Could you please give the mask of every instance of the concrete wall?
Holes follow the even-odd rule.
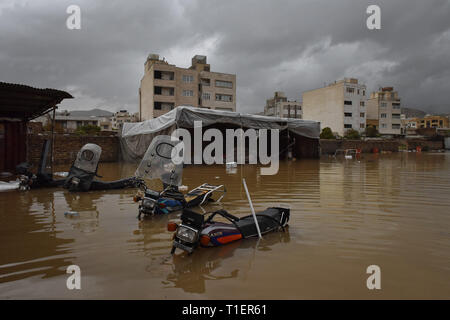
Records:
[[[344,134],[344,126],[343,128],[344,116],[343,103],[344,93],[342,85],[338,86],[332,86],[309,91],[303,93],[303,119],[319,121],[321,124],[321,128],[330,127],[332,131],[342,135]]]
[[[321,154],[334,154],[337,149],[360,149],[364,153],[371,153],[375,147],[381,152],[384,151],[397,152],[400,146],[406,145],[408,150],[415,150],[418,145],[423,149],[427,150],[438,150],[443,149],[443,141],[435,141],[420,139],[396,140],[391,139],[389,140],[370,140],[366,141],[360,140],[325,140],[320,140]]]
[[[120,153],[120,149],[118,137],[114,136],[85,136],[61,134],[55,134],[54,161],[55,164],[72,164],[76,157],[76,155],[83,145],[87,143],[94,143],[98,145],[102,148],[101,162],[114,162],[119,160]],[[36,169],[37,164],[38,166],[43,144],[45,139],[51,139],[51,134],[27,134],[27,161],[34,165]]]

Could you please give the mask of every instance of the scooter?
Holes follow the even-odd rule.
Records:
[[[185,194],[178,190],[182,180],[183,162],[183,142],[166,135],[160,135],[153,139],[134,175],[140,179],[138,185],[142,192],[134,196],[134,201],[139,203],[139,209],[138,220],[143,215],[166,214],[181,210],[185,208],[196,206],[200,206],[207,202],[214,201],[212,198],[214,193],[222,193],[216,201],[217,203],[226,195],[226,188],[222,185],[212,185],[205,183],[192,190]],[[155,191],[147,187],[143,179],[145,178],[162,180],[164,190],[161,192]],[[179,161],[175,161],[177,156]]]
[[[181,224],[177,224],[173,222],[168,222],[168,231],[175,232],[171,254],[174,254],[177,248],[184,250],[190,254],[198,247],[214,247],[219,246],[243,239],[260,236],[267,233],[285,229],[290,217],[290,208],[271,207],[254,215],[250,215],[240,218],[231,214],[224,210],[215,211],[209,214],[200,214],[185,208],[181,216]],[[218,215],[226,219],[228,223],[213,220]]]
[[[103,190],[119,189],[136,187],[143,181],[135,176],[113,181],[104,181],[93,179],[96,177],[101,177],[97,175],[98,165],[102,151],[101,147],[95,144],[88,143],[83,146],[78,153],[76,158],[71,168],[67,177],[64,182],[63,187],[72,192],[80,191]]]
[[[226,195],[226,189],[223,185],[215,186],[216,185],[203,184],[185,194],[184,194],[179,191],[177,186],[169,185],[161,192],[154,191],[146,186],[144,182],[139,183],[139,188],[143,191],[143,195],[135,195],[133,199],[135,202],[139,202],[139,210],[138,219],[140,219],[142,215],[152,215],[167,214],[187,208],[197,206],[201,206],[209,201],[218,202]],[[216,192],[222,193],[217,200],[212,199],[212,195]]]
[[[52,173],[47,171],[47,161],[49,157],[50,152],[51,140],[45,140],[43,144],[40,158],[37,171],[35,175],[30,171],[31,167],[30,163],[24,162],[16,166],[16,172],[19,176],[19,185],[18,189],[23,191],[33,189],[48,187],[61,187],[64,183],[66,179],[53,179]]]

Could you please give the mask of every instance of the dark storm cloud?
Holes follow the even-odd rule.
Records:
[[[450,112],[447,95],[450,78],[450,21],[450,0],[423,1],[319,1],[211,1],[3,1],[0,5],[0,80],[68,90],[76,96],[74,100],[63,104],[62,108],[85,109],[96,107],[137,110],[139,82],[143,73],[143,64],[148,53],[154,52],[166,57],[169,62],[188,67],[192,54],[206,54],[213,71],[236,73],[238,85],[237,100],[239,112],[261,112],[266,100],[277,90],[285,91],[291,99],[301,99],[301,92],[344,77],[359,77],[371,90],[381,86],[393,86],[398,89],[405,106],[422,108],[431,112]],[[79,4],[82,12],[82,30],[69,31],[65,28],[66,9],[69,4]],[[366,8],[370,3],[381,6],[382,30],[373,31],[366,29]]]

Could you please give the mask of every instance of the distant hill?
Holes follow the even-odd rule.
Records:
[[[404,114],[405,114],[406,118],[412,118],[416,117],[419,118],[423,118],[426,114],[427,113],[423,111],[418,109],[410,108],[401,108],[401,113]]]
[[[115,113],[100,109],[94,109],[90,110],[85,110],[73,111],[69,111],[70,115],[73,116],[89,117],[91,116],[104,117],[108,117],[113,116],[113,114]]]

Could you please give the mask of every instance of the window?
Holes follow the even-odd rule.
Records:
[[[392,124],[392,129],[400,129],[400,124]]]
[[[347,112],[343,114],[345,115],[343,116],[348,117],[352,117],[352,113]]]
[[[384,123],[382,123],[381,126],[381,128],[387,128],[387,125]]]
[[[161,110],[161,102],[156,102],[155,100],[154,105],[154,109],[157,110]]]
[[[155,70],[154,73],[154,77],[155,79],[168,80],[174,80],[174,72],[165,71],[161,71]]]
[[[216,87],[222,87],[229,88],[233,88],[233,83],[229,81],[216,80],[215,83]]]
[[[360,89],[358,89],[357,92],[358,96],[360,93]]]
[[[365,117],[365,113],[360,113],[360,117],[363,118]]]
[[[193,76],[194,75],[183,75],[183,82],[186,83],[192,83],[194,79]]]
[[[400,103],[392,103],[392,107],[395,109],[400,109]]]
[[[385,108],[386,106],[387,108],[387,103],[385,102],[381,102],[381,107]]]
[[[183,90],[183,94],[182,95],[184,96],[193,97],[193,90]]]
[[[400,114],[392,114],[392,119],[400,119]]]
[[[205,100],[210,100],[211,96],[210,93],[203,93],[202,95],[202,99]]]
[[[387,118],[387,114],[385,113],[381,113],[381,118]]]
[[[365,96],[365,90],[363,90],[363,96]]]
[[[365,127],[364,123],[361,123],[360,126],[360,128],[365,128]]]
[[[353,128],[352,127],[352,125],[350,124],[344,124],[344,128],[349,129]]]
[[[231,95],[217,94],[216,95],[216,101],[231,102],[232,102],[232,97]]]
[[[364,101],[360,101],[360,106],[363,107],[365,106],[365,102]]]
[[[344,103],[344,105],[352,105],[352,101],[345,100]]]
[[[347,87],[346,90],[347,93],[349,93],[353,94],[355,90],[354,88]]]
[[[201,79],[201,84],[204,86],[210,86],[210,79],[204,78]]]

